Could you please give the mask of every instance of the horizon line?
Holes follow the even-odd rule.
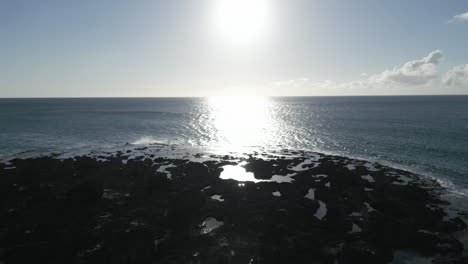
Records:
[[[468,94],[413,94],[407,95],[401,94],[399,95],[299,95],[279,95],[275,96],[261,95],[224,95],[202,96],[93,96],[82,96],[64,97],[60,96],[54,97],[55,96],[49,97],[0,97],[0,99],[120,99],[118,98],[127,99],[134,99],[157,98],[199,98],[222,97],[269,97],[273,98],[284,97],[338,97],[400,97],[433,96],[468,96]]]

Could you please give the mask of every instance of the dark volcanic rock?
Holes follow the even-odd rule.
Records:
[[[393,169],[380,165],[333,156],[320,155],[318,161],[303,163],[310,157],[258,159],[253,156],[245,160],[246,172],[253,172],[257,179],[270,180],[273,175],[293,175],[294,182],[282,183],[263,181],[258,183],[219,179],[223,166],[237,164],[230,155],[201,163],[181,159],[149,158],[142,156],[132,159],[118,154],[104,161],[98,161],[89,157],[61,160],[50,157],[12,161],[10,169],[0,163],[0,262],[9,263],[281,263],[387,263],[392,261],[395,250],[406,250],[433,257],[437,263],[465,263],[466,259],[462,254],[464,247],[453,235],[467,226],[461,217],[448,218],[442,207],[445,203],[438,194],[444,191],[434,181],[424,180],[408,172]],[[300,163],[305,165],[297,171],[291,170]]]
[[[254,173],[254,177],[258,179],[270,179],[272,176],[272,163],[268,161],[266,161],[262,159],[248,159],[248,164],[244,166],[247,172],[252,172]]]

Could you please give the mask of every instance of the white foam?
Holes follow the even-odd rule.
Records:
[[[311,159],[307,159],[305,160],[299,164],[293,167],[290,167],[289,169],[297,172],[304,171],[315,167],[319,164],[314,164],[314,166],[312,167],[304,167],[304,165],[308,165],[313,163],[313,160]]]
[[[218,228],[224,224],[224,222],[223,222],[211,217],[209,217],[202,223],[201,227],[202,226],[201,234],[206,234]]]
[[[324,217],[325,217],[325,216],[327,212],[327,208],[325,203],[321,201],[318,200],[319,206],[319,207],[314,215],[316,217],[320,220]]]
[[[315,190],[314,188],[310,188],[308,191],[308,192],[304,197],[308,199],[313,200],[315,199]]]
[[[285,175],[286,176],[280,175],[273,175],[271,179],[267,180],[257,179],[253,176],[255,175],[251,172],[247,172],[241,165],[246,163],[241,163],[238,165],[229,165],[223,166],[223,170],[220,175],[220,178],[226,180],[231,179],[242,182],[252,182],[256,183],[263,182],[290,183],[294,181],[293,177],[298,173],[293,173]]]
[[[325,186],[329,188],[330,188],[331,184],[332,183],[328,182],[324,184],[326,185]]]
[[[345,167],[349,170],[354,170],[357,168],[352,164],[347,164]]]
[[[272,192],[272,195],[277,197],[281,197],[282,196],[280,192],[278,191],[274,191],[276,192]]]
[[[223,202],[224,200],[221,195],[213,195],[212,194],[211,199],[219,201],[219,202]]]
[[[427,230],[421,229],[420,229],[416,232],[426,233],[425,234],[437,235],[440,233],[436,232],[432,232]]]
[[[103,195],[102,196],[104,199],[113,200],[121,199],[125,197],[129,197],[130,195],[129,193],[125,193],[115,192],[111,189],[104,189]]]
[[[317,153],[308,153],[308,157],[309,156],[311,160],[315,161],[319,161],[320,159],[320,155]]]
[[[368,162],[363,165],[370,171],[374,171],[372,172],[378,171],[381,169],[377,169],[374,165],[374,164]]]
[[[358,212],[354,212],[352,213],[348,216],[354,217],[358,217],[362,216],[362,214]]]
[[[328,177],[328,175],[322,174],[318,174],[316,175],[312,175],[312,177],[317,178],[323,177],[324,178]]]
[[[142,226],[145,224],[139,221],[135,220],[133,221],[131,221],[130,224],[131,226],[136,227]]]
[[[295,180],[292,177],[296,175],[298,173],[292,173],[284,176],[280,175],[273,175],[271,179],[272,180],[265,180],[269,182],[286,183],[291,183]]]
[[[211,188],[211,185],[210,185],[208,186],[207,186],[203,188],[202,189],[201,191],[207,190],[207,189]]]
[[[374,183],[375,182],[374,178],[370,175],[364,175],[360,177],[365,180],[366,180],[371,183]]]
[[[172,164],[167,164],[169,165],[161,165],[157,170],[157,172],[164,173],[165,173],[167,178],[170,179],[172,179],[172,174],[166,169],[171,168],[176,167],[176,166]]]
[[[93,248],[85,250],[87,254],[88,253],[92,253],[102,248],[102,247],[101,243],[97,243],[99,244],[96,244]]]
[[[133,142],[131,143],[133,144],[138,145],[142,145],[159,144],[164,144],[168,143],[150,136],[144,136],[139,139]]]
[[[101,218],[106,219],[112,216],[112,214],[108,213],[107,213],[103,215],[98,216]]]
[[[396,178],[400,181],[398,182],[392,182],[392,184],[399,185],[408,185],[411,180],[411,179],[405,176],[401,175]]]
[[[252,172],[248,172],[241,166],[239,166],[243,164],[238,164],[240,165],[230,165],[222,166],[223,170],[220,175],[220,178],[225,180],[230,179],[231,179],[242,182],[253,182],[257,183],[263,181],[255,178],[253,173]]]

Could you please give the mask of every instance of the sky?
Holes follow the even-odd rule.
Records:
[[[272,96],[373,95],[468,94],[468,0],[389,0],[385,1],[365,0],[346,1],[338,0],[142,0],[135,1],[108,0],[0,0],[0,97],[146,97],[255,95]]]

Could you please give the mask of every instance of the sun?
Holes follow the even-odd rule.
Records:
[[[216,4],[214,14],[214,21],[216,28],[220,35],[229,40],[236,43],[246,43],[257,39],[264,34],[267,29],[269,12],[268,7],[268,0],[216,0]]]

